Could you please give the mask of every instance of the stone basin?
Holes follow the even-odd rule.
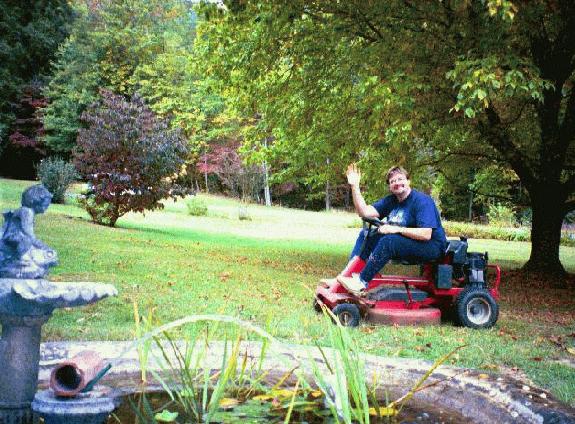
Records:
[[[410,402],[416,403],[418,408],[439,408],[460,413],[469,423],[517,423],[558,424],[575,423],[575,410],[559,402],[547,391],[534,387],[528,383],[512,377],[457,367],[440,366],[425,383],[432,386],[416,393]],[[51,368],[58,362],[71,357],[84,350],[94,350],[114,365],[101,382],[126,394],[135,393],[140,386],[140,369],[136,349],[124,354],[131,342],[49,342],[42,344],[39,379],[41,387],[47,386]],[[432,362],[413,359],[379,357],[372,355],[364,355],[368,382],[372,382],[375,375],[380,383],[379,394],[381,399],[385,398],[384,388],[390,399],[395,399],[407,393],[412,387],[432,366]],[[321,355],[317,348],[299,345],[275,344],[271,353],[268,348],[262,368],[269,371],[265,381],[270,386],[276,383],[290,370],[300,364],[300,368],[309,381],[313,381],[309,361],[313,361],[328,373]],[[212,342],[209,346],[209,354],[201,366],[214,370],[219,369],[224,351],[224,342]],[[243,342],[239,352],[247,354],[248,360],[255,364],[260,360],[261,342]],[[146,390],[153,391],[160,389],[157,382],[151,381]],[[151,359],[146,369],[159,371],[159,367]],[[323,349],[329,359],[333,353],[330,349]],[[150,358],[162,356],[159,352],[149,354]],[[285,384],[295,384],[295,378]]]
[[[50,315],[54,309],[61,308],[84,306],[98,301],[104,298],[117,295],[117,291],[111,284],[88,282],[53,282],[43,279],[24,279],[0,278],[0,314],[14,316],[37,316]]]

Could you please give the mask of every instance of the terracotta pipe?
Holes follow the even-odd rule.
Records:
[[[50,380],[50,387],[56,396],[65,397],[74,397],[84,389],[98,374],[104,367],[103,361],[97,353],[93,351],[82,351],[69,360],[64,361],[58,365],[52,370]]]

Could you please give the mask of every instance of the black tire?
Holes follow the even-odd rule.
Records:
[[[498,318],[498,306],[496,302],[489,292],[485,289],[476,287],[466,287],[460,294],[457,299],[456,306],[456,316],[460,325],[474,329],[489,328],[495,324]]]
[[[346,304],[340,304],[335,307],[332,312],[338,319],[342,326],[351,327],[358,327],[360,320],[360,312],[359,307],[353,304]]]
[[[315,312],[320,313],[322,312],[322,303],[320,303],[319,299],[315,298],[314,297],[313,303],[313,307]]]

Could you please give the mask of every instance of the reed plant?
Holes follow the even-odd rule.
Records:
[[[422,378],[403,397],[381,406],[375,390],[383,383],[376,380],[368,381],[364,359],[348,328],[342,326],[328,310],[324,308],[324,315],[337,324],[329,327],[330,348],[316,347],[324,361],[320,365],[313,357],[313,350],[306,350],[307,356],[300,353],[290,354],[290,360],[296,359],[296,367],[286,364],[286,371],[276,384],[269,388],[264,382],[268,373],[263,365],[266,355],[275,355],[275,359],[282,358],[278,348],[283,345],[265,330],[247,322],[232,317],[199,315],[189,316],[146,333],[140,339],[141,344],[154,339],[159,356],[154,358],[160,369],[149,370],[170,400],[159,407],[153,407],[144,391],[137,402],[132,402],[138,422],[145,423],[171,422],[176,423],[198,423],[225,422],[230,413],[226,409],[237,409],[240,414],[248,407],[251,413],[261,414],[260,421],[254,417],[254,422],[267,422],[273,415],[274,422],[289,423],[294,414],[306,413],[323,417],[330,414],[334,422],[369,424],[372,420],[392,422],[415,393],[426,388],[425,382],[435,369],[449,358],[455,351],[451,352],[438,360]],[[214,325],[204,331],[190,331],[191,337],[177,342],[170,331],[186,323],[209,321]],[[249,360],[247,351],[242,352],[242,342],[250,332],[262,337],[258,361]],[[218,366],[209,365],[210,351],[215,335],[225,334],[221,361]],[[290,377],[295,377],[295,383],[285,388]],[[230,323],[234,326],[230,331],[221,327]]]

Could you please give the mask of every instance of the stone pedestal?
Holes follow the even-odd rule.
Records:
[[[34,398],[32,405],[32,409],[38,416],[43,418],[45,424],[104,424],[111,412],[119,406],[121,399],[118,392],[104,386],[97,386],[95,389],[87,393],[81,393],[73,398],[66,398],[56,397],[52,390],[39,391]]]
[[[2,358],[2,369],[0,373],[0,424],[29,424],[33,422],[30,410],[30,404],[37,387],[38,374],[40,354],[39,350],[40,344],[41,326],[49,319],[50,315],[38,316],[16,316],[0,314],[0,322],[2,326],[2,338],[0,342],[0,358]]]

